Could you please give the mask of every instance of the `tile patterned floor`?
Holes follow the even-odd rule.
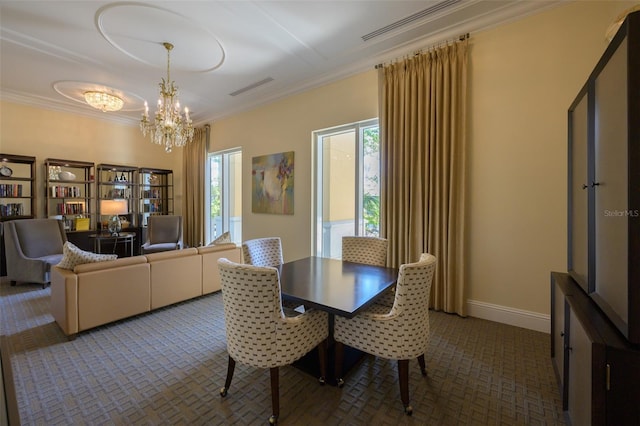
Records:
[[[218,391],[224,382],[227,359],[221,294],[214,294],[82,333],[73,341],[67,341],[49,314],[50,289],[28,284],[11,287],[4,280],[0,284],[0,333],[5,336],[11,359],[22,424],[209,425],[265,425],[270,413],[269,372],[238,365],[228,397],[221,399]],[[428,376],[422,377],[416,360],[410,364],[410,395],[414,412],[411,417],[404,415],[400,401],[395,361],[365,357],[347,377],[345,387],[320,386],[314,378],[293,367],[281,368],[281,425],[564,425],[560,396],[549,354],[549,338],[546,334],[478,319],[431,312],[431,347],[426,355]]]

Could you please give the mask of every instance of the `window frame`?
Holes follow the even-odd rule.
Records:
[[[320,173],[323,169],[323,162],[322,141],[324,137],[350,132],[354,132],[356,136],[355,163],[355,176],[356,186],[355,190],[354,235],[365,235],[363,213],[364,173],[364,146],[363,135],[365,129],[375,127],[379,128],[379,118],[365,120],[319,130],[312,131],[312,174],[311,179],[312,191],[311,202],[312,206],[311,217],[311,252],[316,256],[323,256],[322,226],[323,208],[322,198],[323,190],[323,180]]]
[[[243,152],[241,147],[236,147],[223,150],[207,153],[206,170],[205,201],[205,233],[206,245],[223,233],[231,230],[230,213],[231,209],[228,199],[230,198],[229,194],[231,185],[229,175],[230,170],[229,161],[230,156],[238,153],[242,156]],[[217,235],[213,236],[211,209],[211,191],[212,169],[211,165],[214,156],[221,156],[222,159],[220,165],[221,169],[220,173],[221,177],[221,215],[222,229]],[[238,243],[242,238],[240,234],[239,238],[235,238],[234,242]],[[240,189],[243,185],[240,181]],[[232,232],[232,240],[234,236]],[[242,166],[242,159],[240,163]]]

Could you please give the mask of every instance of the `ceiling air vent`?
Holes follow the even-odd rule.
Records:
[[[231,96],[236,96],[243,93],[256,88],[260,86],[268,83],[274,80],[272,77],[267,77],[267,78],[251,84],[243,88],[237,90],[229,94]]]
[[[437,3],[430,7],[421,11],[415,13],[411,15],[365,35],[361,37],[364,42],[381,35],[415,21],[436,13],[455,4],[463,0],[446,0],[441,2]]]

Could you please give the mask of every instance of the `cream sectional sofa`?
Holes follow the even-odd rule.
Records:
[[[241,262],[241,250],[234,244],[217,245],[171,251],[78,265],[72,271],[52,266],[51,277],[51,308],[53,317],[67,336],[74,337],[78,333],[105,324],[220,290],[220,282],[217,265],[217,259],[224,258],[237,262]]]

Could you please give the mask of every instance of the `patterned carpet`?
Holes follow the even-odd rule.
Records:
[[[223,399],[218,395],[226,374],[224,323],[221,294],[214,294],[82,333],[73,341],[67,341],[49,313],[50,289],[28,284],[11,287],[4,278],[0,283],[0,334],[5,335],[10,355],[21,422],[25,425],[196,425],[265,425],[271,410],[268,372],[238,365],[228,397]],[[431,312],[432,340],[426,357],[428,378],[422,377],[416,360],[410,364],[410,392],[413,416],[404,416],[400,400],[395,362],[366,356],[348,375],[343,389],[319,385],[315,378],[293,367],[283,367],[280,373],[281,425],[547,425],[564,424],[560,398],[549,354],[549,336],[545,334],[488,321]]]

